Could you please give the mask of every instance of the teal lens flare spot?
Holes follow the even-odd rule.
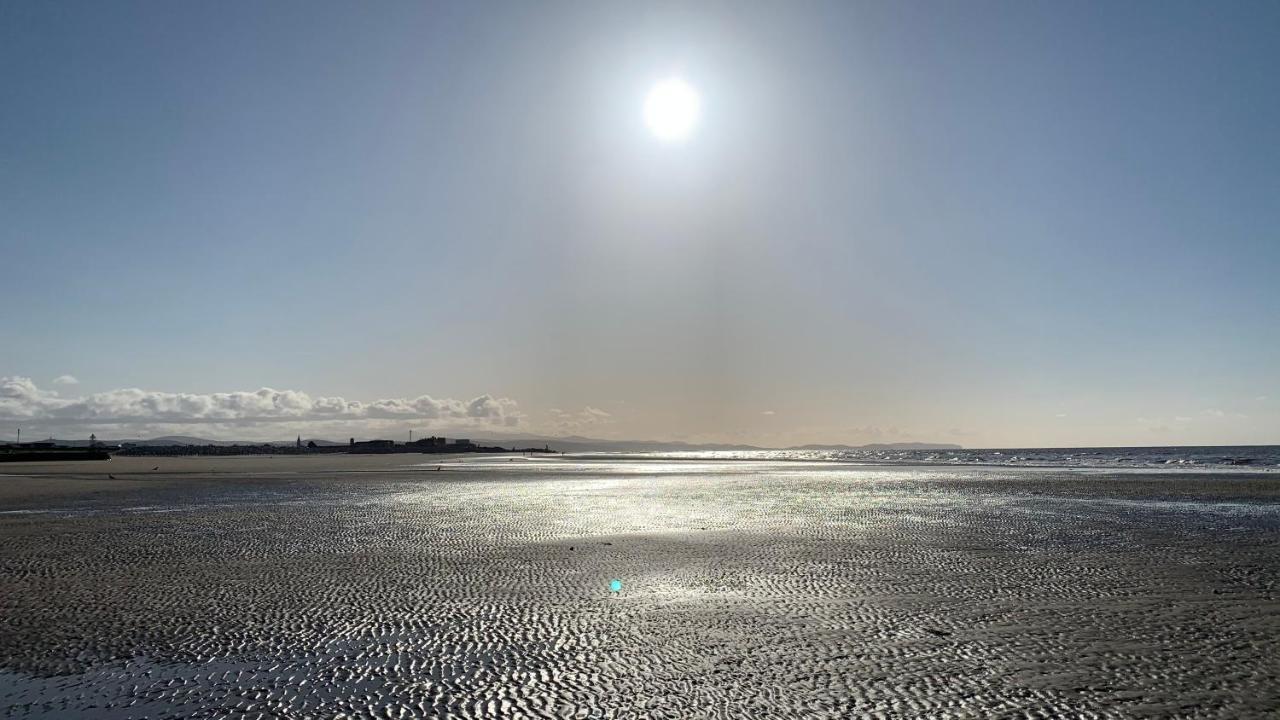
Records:
[[[610,591],[616,593],[621,591],[622,587],[622,582],[617,579],[613,579],[610,584]]]

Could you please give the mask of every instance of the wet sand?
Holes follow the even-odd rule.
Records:
[[[782,462],[675,462],[393,455],[247,458],[119,458],[106,462],[0,466],[0,716],[25,718],[404,717],[1274,717],[1280,706],[1280,478],[1275,474],[1128,473],[988,468],[881,468]]]

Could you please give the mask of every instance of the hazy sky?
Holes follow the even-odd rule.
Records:
[[[772,444],[931,440],[975,446],[1280,442],[1280,2],[593,3],[53,2],[0,2],[0,377],[0,435],[187,433],[221,437],[366,436],[437,428],[517,431]],[[684,143],[661,142],[644,126],[644,97],[656,81],[676,75],[698,91],[702,117]]]

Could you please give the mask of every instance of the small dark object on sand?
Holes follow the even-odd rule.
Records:
[[[570,551],[575,551],[575,547],[574,546],[570,546]]]
[[[113,480],[115,479],[114,475],[110,474],[108,474],[108,478]]]

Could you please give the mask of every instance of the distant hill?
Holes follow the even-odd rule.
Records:
[[[157,447],[190,446],[259,446],[263,445],[282,446],[295,446],[296,439],[268,442],[253,440],[222,441],[188,436],[163,436],[158,438],[144,439],[99,440],[100,444],[111,445],[119,445],[130,444]],[[303,445],[313,441],[319,446],[331,446],[346,445],[346,442],[338,442],[320,439],[314,439],[302,438]],[[71,447],[85,447],[90,444],[90,440],[54,440],[59,444]]]
[[[214,441],[188,436],[162,436],[164,437],[154,438],[149,440],[133,441],[138,444],[156,446],[206,445],[225,446],[237,444],[265,444],[260,442],[256,443],[237,443],[229,441]]]
[[[165,436],[151,439],[121,439],[117,440],[100,438],[99,443],[107,445],[116,445],[131,444],[155,446],[211,445],[224,446],[238,444],[230,441],[217,441],[185,436]],[[54,440],[58,444],[73,447],[87,447],[91,442],[85,438],[77,440]],[[254,443],[238,443],[241,444],[263,444],[260,442]]]

